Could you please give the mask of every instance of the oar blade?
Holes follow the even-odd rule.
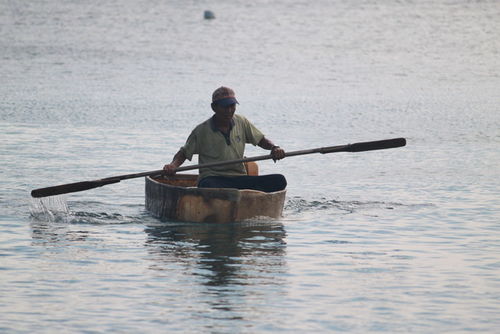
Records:
[[[395,139],[379,140],[380,141],[361,142],[348,145],[346,151],[351,152],[359,152],[377,150],[394,148],[406,146],[406,138],[393,138]]]
[[[31,193],[31,196],[37,198],[59,195],[69,193],[83,191],[103,186],[109,184],[120,182],[120,179],[115,179],[107,179],[92,181],[86,181],[73,183],[43,188],[33,190]]]

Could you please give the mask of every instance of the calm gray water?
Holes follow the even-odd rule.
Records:
[[[500,93],[500,2],[495,0],[383,1],[370,0],[338,1],[263,0],[251,1],[54,1],[0,1],[0,333],[166,333],[380,332],[401,333],[471,332],[496,333],[500,330]],[[406,148],[351,154],[311,155],[260,163],[261,173],[285,173],[289,183],[284,218],[277,220],[262,219],[235,224],[211,225],[158,221],[144,210],[144,179],[135,179],[97,189],[39,201],[29,198],[33,188],[160,169],[183,143],[192,127],[210,116],[209,102],[212,91],[222,84],[234,88],[241,104],[237,109],[287,151],[406,136],[408,144]],[[209,9],[215,12],[216,20],[203,20],[203,11]],[[260,150],[249,146],[247,156],[265,154]]]

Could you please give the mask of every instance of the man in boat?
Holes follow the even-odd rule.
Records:
[[[270,151],[272,157],[275,161],[285,158],[285,151],[270,140],[248,120],[243,115],[235,115],[237,101],[233,90],[227,87],[220,87],[213,92],[211,107],[214,113],[212,117],[200,124],[192,131],[185,144],[175,155],[171,163],[164,166],[165,173],[169,175],[175,174],[175,170],[183,164],[186,159],[191,160],[194,154],[199,154],[199,164],[204,164],[223,161],[242,159],[244,155],[245,144],[250,143]],[[285,177],[280,174],[275,174],[259,176],[248,176],[243,162],[229,165],[201,168],[198,180],[198,187],[211,188],[226,188],[249,189],[271,192],[285,189],[287,184]]]

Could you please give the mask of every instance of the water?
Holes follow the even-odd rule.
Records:
[[[261,333],[282,332],[498,332],[500,325],[500,202],[500,115],[498,111],[500,78],[500,3],[496,1],[212,1],[44,1],[18,2],[0,0],[0,183],[0,331],[8,333],[99,332]],[[241,104],[236,111],[245,115],[278,144],[289,151],[404,136],[409,141],[406,148],[362,153],[300,156],[277,162],[260,162],[261,173],[285,173],[289,184],[283,219],[262,219],[226,225],[209,225],[158,221],[144,210],[144,180],[138,179],[41,201],[29,198],[32,189],[59,184],[158,169],[179,149],[192,127],[210,116],[209,94],[221,84],[234,88]],[[203,20],[204,10],[213,10],[216,20]],[[247,156],[264,154],[261,150],[249,146]]]

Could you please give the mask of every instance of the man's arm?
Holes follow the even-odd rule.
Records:
[[[271,154],[273,158],[274,161],[279,160],[284,158],[285,156],[285,151],[280,147],[276,145],[270,140],[265,137],[263,137],[258,144],[258,146],[262,148],[267,150],[271,150]]]
[[[184,153],[182,147],[174,156],[174,157],[171,163],[164,166],[163,169],[167,175],[174,175],[176,172],[176,168],[180,167],[185,161],[186,157]]]

